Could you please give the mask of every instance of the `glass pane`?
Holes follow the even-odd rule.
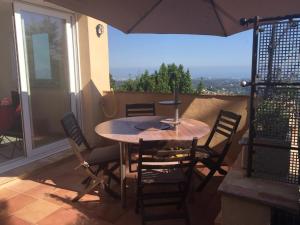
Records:
[[[32,125],[32,138],[33,148],[52,143],[65,137],[59,121],[67,111],[71,111],[71,102],[69,90],[69,81],[68,62],[67,47],[66,20],[54,17],[25,11],[21,11],[23,27],[25,35],[26,56],[28,75],[29,76],[31,121]]]
[[[13,39],[14,41],[13,33],[14,35],[12,20],[11,20],[13,12],[12,10],[11,3],[0,1],[0,27],[7,32],[1,32],[0,39],[0,69],[1,67],[0,75],[1,79],[0,84],[0,164],[9,160],[24,156],[24,151],[22,125],[22,118],[20,102],[18,77],[17,70],[17,64],[15,58],[15,49]]]

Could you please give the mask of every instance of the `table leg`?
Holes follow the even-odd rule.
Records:
[[[120,170],[121,188],[120,192],[121,200],[122,207],[125,208],[126,204],[126,171],[125,154],[125,144],[121,142],[120,143]]]

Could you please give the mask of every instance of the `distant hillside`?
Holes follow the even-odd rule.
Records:
[[[250,89],[247,87],[241,87],[240,82],[245,79],[224,78],[210,78],[212,79],[205,78],[199,79],[201,78],[197,79],[192,79],[192,84],[194,88],[197,87],[197,86],[201,79],[204,84],[205,88],[208,92],[210,92],[223,94],[236,94],[247,95],[250,93]]]
[[[191,74],[192,79],[198,79],[202,77],[209,79],[209,78],[214,79],[250,79],[250,75],[251,69],[250,65],[248,66],[198,66],[200,67],[192,66],[184,66],[189,70]],[[141,74],[147,69],[149,73],[153,73],[159,66],[155,67],[140,67],[120,68],[110,67],[110,73],[113,74],[114,79],[119,80],[126,80],[130,78],[133,79]]]
[[[250,76],[246,74],[251,70],[245,66],[235,66],[195,67],[185,67],[182,65],[170,64],[162,63],[158,68],[136,68],[127,68],[127,70],[121,69],[118,71],[111,71],[110,77],[112,86],[115,90],[128,91],[154,92],[167,93],[173,92],[174,84],[174,79],[176,79],[178,91],[181,93],[196,94],[233,94],[231,95],[240,94],[245,95],[249,94],[249,88],[244,88],[240,86],[241,80],[249,80]],[[120,75],[126,71],[127,71],[126,76]],[[129,71],[135,71],[135,73],[129,73]]]
[[[232,79],[224,78],[216,78],[212,79],[206,78],[199,78],[195,79],[192,79],[192,84],[193,88],[196,88],[201,79],[203,83],[207,94],[222,94],[245,95],[249,95],[250,91],[249,87],[244,88],[240,86],[240,84],[243,79],[236,79],[230,78]],[[124,83],[124,80],[116,80],[116,86],[119,87]]]

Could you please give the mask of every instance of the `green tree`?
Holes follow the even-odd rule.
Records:
[[[155,79],[156,86],[155,87],[155,92],[164,93],[171,93],[171,88],[169,84],[169,80],[170,78],[168,72],[168,67],[163,63],[160,67],[158,71],[155,71],[154,75]]]
[[[198,84],[196,89],[196,93],[199,94],[203,94],[205,90],[205,86],[203,80],[203,79],[202,77]]]
[[[116,90],[116,80],[114,80],[112,74],[109,74],[110,84],[111,89]]]
[[[133,80],[134,79],[129,79],[127,80],[121,84],[121,85],[118,89],[122,91],[137,91],[137,79]]]
[[[185,71],[183,65],[176,66],[174,63],[167,65],[163,63],[160,67],[158,71],[156,71],[151,75],[147,70],[134,80],[130,79],[122,83],[119,90],[128,91],[153,92],[164,93],[170,93],[174,91],[174,84],[176,83],[180,93],[195,93],[192,87],[192,83],[191,76],[189,70]]]
[[[189,94],[194,92],[193,88],[192,87],[192,83],[191,76],[189,70],[188,70],[185,72],[182,65],[179,65],[178,70],[178,71],[180,75],[179,87],[179,91],[180,93]]]
[[[177,66],[173,63],[174,64],[169,64],[167,67],[168,74],[169,78],[169,86],[172,92],[174,92],[174,86],[176,83],[178,88],[179,84],[180,78],[179,80],[180,75],[179,75]]]
[[[137,91],[146,92],[154,92],[155,90],[155,85],[156,85],[155,81],[155,77],[153,75],[149,75],[149,72],[146,70],[139,78],[137,84]]]

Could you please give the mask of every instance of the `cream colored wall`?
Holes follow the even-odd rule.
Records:
[[[248,199],[239,198],[227,195],[222,195],[222,215],[221,224],[224,225],[270,225],[271,212],[270,207],[260,204],[256,202],[247,200]]]
[[[108,39],[108,30],[106,24],[92,18],[85,16],[78,16],[79,51],[81,82],[80,95],[81,93],[81,100],[82,118],[84,127],[83,128],[88,140],[92,143],[98,142],[98,136],[95,134],[94,129],[95,125],[104,120],[103,115],[99,107],[99,101],[104,91],[110,90],[109,75]],[[97,24],[102,24],[104,29],[102,30],[104,31],[100,38],[96,35],[96,28]]]
[[[242,117],[237,134],[234,139],[226,161],[230,164],[234,161],[241,150],[241,147],[238,143],[244,133],[247,129],[248,97],[246,96],[203,95],[204,96],[190,95],[181,95],[179,99],[183,102],[180,106],[180,115],[183,117],[197,119],[205,122],[212,127],[218,114],[221,109],[228,110],[236,113],[242,115]],[[172,95],[165,94],[147,93],[123,92],[117,92],[114,94],[108,91],[102,100],[102,104],[100,109],[105,111],[108,116],[112,115],[112,118],[123,117],[125,116],[125,104],[134,103],[156,102],[156,111],[157,115],[170,116],[170,117],[174,116],[174,110],[169,106],[164,106],[157,104],[159,101],[164,100],[173,99]],[[212,147],[220,148],[221,139],[218,138],[213,141]],[[200,142],[204,142],[206,138],[205,136]],[[107,117],[106,116],[105,120],[112,119]]]
[[[0,40],[0,99],[7,96],[10,96],[10,92],[13,90],[17,90],[18,86],[17,75],[17,67],[15,59],[14,50],[14,42],[12,41],[14,38],[13,24],[12,15],[13,11],[12,10],[12,0],[0,0],[0,25],[1,29]]]

